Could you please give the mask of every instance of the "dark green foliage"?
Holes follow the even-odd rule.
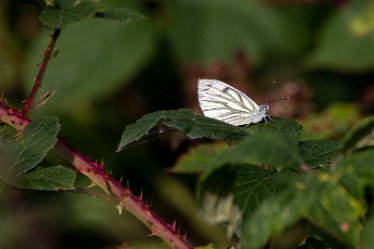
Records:
[[[60,190],[73,190],[74,188],[76,174],[74,170],[61,166],[53,166],[41,169],[37,169],[27,174],[17,177],[12,185],[22,189],[47,190],[51,190],[55,191]]]
[[[181,110],[162,111],[156,112],[146,115],[140,119],[134,124],[127,126],[122,135],[117,151],[121,151],[125,147],[131,143],[139,141],[141,138],[150,134],[161,127],[165,128],[166,127],[185,132],[190,138],[206,138],[228,140],[237,140],[251,133],[243,128],[232,126],[220,121],[211,119],[194,113],[190,110],[186,109],[179,109]],[[161,128],[160,132],[162,132]]]
[[[134,19],[144,18],[141,15],[130,9],[126,5],[125,1],[115,0],[96,1],[92,0],[86,0],[82,1],[78,0],[56,0],[54,6],[46,8],[40,15],[40,21],[45,25],[57,29],[62,29],[69,25],[83,21],[85,19],[95,16],[112,20],[116,20],[122,22],[128,22]]]
[[[139,21],[124,25],[117,22],[94,19],[90,19],[68,27],[62,32],[57,44],[58,51],[64,51],[59,53],[57,57],[52,59],[45,74],[44,79],[45,82],[40,90],[40,95],[51,90],[57,90],[57,93],[48,102],[48,104],[40,108],[39,112],[48,112],[52,110],[59,113],[69,113],[76,112],[80,117],[90,106],[91,101],[105,98],[123,86],[125,81],[132,77],[142,66],[148,60],[154,49],[153,43],[154,37],[154,27],[148,22]],[[40,62],[40,55],[45,48],[46,44],[45,40],[40,40],[37,47],[32,48],[34,52],[31,56],[25,82],[27,91],[32,87],[33,81],[27,79],[32,79],[37,73],[37,67],[34,66]],[[98,39],[97,34],[101,36],[108,37],[108,39]],[[43,38],[48,38],[48,36],[43,36]],[[131,60],[131,64],[126,62]],[[132,48],[136,45],[137,49]]]
[[[1,137],[0,144],[0,180],[2,185],[12,185],[21,188],[44,190],[74,189],[75,174],[72,170],[58,166],[42,169],[33,170],[43,159],[49,150],[53,148],[57,140],[57,134],[61,128],[56,117],[46,117],[28,125],[20,138],[5,136]]]
[[[301,141],[299,147],[301,156],[306,164],[310,167],[317,166],[323,166],[328,165],[331,163],[331,159],[334,155],[336,151],[336,142],[329,140],[308,140],[306,141]]]
[[[206,213],[207,199],[216,202],[217,210],[209,209],[211,213],[219,212],[221,217],[225,217],[229,232],[241,228],[240,236],[243,248],[261,248],[274,236],[291,227],[301,220],[307,220],[317,228],[333,236],[336,243],[345,245],[349,248],[357,248],[362,243],[372,243],[367,235],[371,228],[366,228],[361,219],[367,210],[363,193],[365,186],[371,186],[374,181],[374,149],[369,149],[344,155],[345,148],[338,153],[336,142],[329,140],[312,140],[300,141],[301,126],[293,121],[284,119],[274,119],[267,123],[257,124],[246,127],[237,127],[197,115],[187,110],[177,110],[175,111],[164,111],[148,114],[124,131],[119,148],[122,148],[129,143],[138,140],[159,125],[175,128],[193,138],[207,138],[236,141],[231,146],[216,144],[204,145],[193,149],[180,160],[174,169],[177,172],[202,172],[198,182],[197,194],[199,203]],[[367,140],[371,133],[371,122],[364,120],[350,131],[340,148],[357,146],[358,141]],[[219,208],[218,203],[225,203],[231,207],[226,217]],[[232,214],[237,212],[232,205],[236,205],[241,211],[241,227]],[[304,246],[318,244],[316,240],[308,240]],[[232,193],[234,197],[233,204],[229,204]],[[214,218],[207,214],[209,221]],[[366,142],[366,149],[370,143]]]
[[[297,249],[330,249],[330,248],[327,244],[320,240],[314,237],[309,237],[302,246],[301,246]]]
[[[349,131],[346,135],[340,142],[339,146],[339,150],[344,153],[350,153],[356,150],[358,150],[367,147],[373,147],[374,145],[374,117],[368,117],[360,122]]]

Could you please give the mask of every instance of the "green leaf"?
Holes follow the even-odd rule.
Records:
[[[317,176],[312,174],[298,179],[289,178],[289,187],[275,196],[267,199],[260,204],[252,215],[248,218],[243,220],[243,225],[241,238],[243,248],[259,248],[265,245],[272,235],[274,235],[280,232],[294,224],[304,216],[313,204],[324,187],[325,183],[319,180]]]
[[[53,147],[57,140],[57,136],[60,126],[56,117],[45,117],[42,119],[31,123],[24,129],[22,137],[18,139],[12,138],[6,138],[0,141],[0,153],[1,157],[0,172],[0,180],[5,184],[12,181],[16,177],[26,173],[35,167],[45,156],[48,151]]]
[[[342,171],[343,173],[350,174],[354,173],[357,176],[368,184],[369,184],[374,187],[374,149],[368,149],[370,150],[361,151],[345,157],[338,165],[338,170]]]
[[[63,112],[81,114],[87,112],[86,108],[94,102],[109,96],[122,87],[149,61],[154,49],[154,28],[150,22],[134,22],[126,25],[106,20],[90,19],[75,25],[69,26],[61,35],[57,45],[60,52],[57,57],[50,62],[44,77],[43,84],[39,92],[42,94],[56,88],[57,92],[52,98],[48,100],[48,104],[39,108],[37,112]],[[40,56],[48,43],[40,40],[35,48],[31,49],[32,53],[27,64],[28,68],[25,82],[28,88],[32,88],[32,80],[35,76],[38,68],[36,66],[40,61]]]
[[[349,248],[359,248],[358,245],[360,234],[362,231],[362,225],[359,220],[359,216],[356,220],[348,222],[334,217],[334,213],[330,213],[329,211],[325,210],[323,206],[319,203],[317,203],[312,207],[308,217],[310,222],[324,231],[326,231],[342,244],[347,246]]]
[[[276,185],[273,181],[273,177],[275,177],[278,171],[274,169],[270,170],[265,169],[257,166],[252,166],[243,166],[239,169],[235,180],[234,191],[235,202],[239,207],[242,211],[245,216],[252,214],[259,204],[265,199],[270,196],[274,195],[276,191]]]
[[[202,144],[192,148],[186,153],[180,157],[179,157],[178,161],[173,169],[172,167],[172,172],[179,173],[195,173],[202,172],[206,170],[206,165],[210,162],[211,158],[229,148],[228,144],[220,143],[216,143],[212,144]]]
[[[304,19],[296,16],[289,12],[284,11],[285,8],[276,9],[271,5],[262,3],[262,1],[242,1],[220,0],[195,0],[185,1],[180,0],[176,1],[166,1],[170,16],[170,23],[168,32],[170,43],[176,54],[178,59],[183,63],[194,61],[205,63],[216,61],[231,61],[239,50],[246,55],[256,64],[261,62],[269,55],[274,56],[278,54],[287,55],[294,53],[302,48],[308,42],[306,29]],[[290,37],[295,37],[297,33],[298,39],[290,39]]]
[[[206,164],[207,168],[214,168],[229,164],[238,165],[247,164],[260,166],[264,164],[268,164],[272,167],[281,168],[290,168],[298,166],[300,162],[300,159],[297,146],[293,144],[278,133],[270,131],[262,131],[245,138],[237,144],[224,151],[215,157],[211,158],[211,162]]]
[[[107,0],[103,1],[99,1],[99,12],[95,16],[100,17],[106,19],[118,21],[123,23],[127,23],[134,20],[141,19],[145,19],[145,17],[136,12],[129,8],[128,3],[127,1],[119,0]]]
[[[97,3],[94,1],[84,0],[86,1],[76,0],[58,0],[56,6],[50,7],[42,11],[40,16],[40,20],[43,24],[52,28],[58,29],[62,29],[71,24],[79,22],[89,17],[93,17],[96,11],[97,7]]]
[[[325,68],[338,70],[346,72],[361,72],[371,70],[374,68],[374,39],[370,36],[361,36],[354,33],[350,30],[351,21],[360,11],[364,11],[368,6],[369,1],[364,1],[356,0],[336,9],[338,10],[330,19],[326,24],[324,30],[322,30],[320,39],[316,48],[307,61],[308,65],[314,68]]]
[[[200,138],[206,138],[228,140],[237,140],[250,134],[243,128],[230,125],[218,120],[205,117],[197,114],[188,109],[180,109],[178,110],[160,111],[148,114],[144,116],[135,123],[127,126],[123,133],[118,147],[117,152],[123,150],[126,146],[139,140],[155,131],[160,126],[172,128],[184,132],[189,137],[193,139]]]
[[[199,178],[198,184],[196,192],[198,205],[199,205],[199,214],[211,224],[217,224],[225,226],[228,237],[231,237],[237,229],[241,220],[241,214],[240,210],[234,202],[234,197],[231,192],[236,174],[236,167],[223,167],[214,171],[208,176]]]
[[[370,249],[374,248],[374,235],[373,237],[374,231],[374,215],[373,217],[374,212],[373,207],[370,213],[370,215],[365,224],[365,225],[362,236],[362,249]]]
[[[22,189],[45,190],[53,191],[64,190],[74,190],[75,188],[74,186],[76,175],[75,171],[69,168],[61,166],[55,166],[42,169],[38,169],[27,174],[17,177],[13,183],[10,183],[14,186]]]
[[[307,216],[310,221],[317,226],[335,237],[343,244],[350,245],[351,247],[358,248],[361,233],[363,228],[360,220],[366,211],[365,204],[362,199],[358,199],[349,192],[341,182],[337,175],[330,175],[326,173],[321,173],[319,176],[319,180],[326,183],[323,189],[319,192],[318,199],[314,204]]]
[[[374,146],[374,117],[369,117],[362,120],[351,129],[340,142],[339,146],[339,150],[344,153],[351,153],[357,150],[365,148]]]
[[[329,140],[307,140],[301,142],[299,147],[301,156],[303,159],[306,165],[310,167],[317,166],[324,166],[329,165],[331,161],[333,156],[335,155],[336,149],[336,142]]]
[[[273,118],[267,122],[250,126],[249,125],[250,132],[251,130],[254,134],[260,131],[271,131],[276,132],[283,136],[289,141],[294,144],[296,144],[299,142],[301,134],[302,126],[293,120],[289,119],[277,118]]]
[[[297,248],[299,249],[331,249],[331,247],[324,242],[314,237],[308,237],[304,244],[301,246]]]

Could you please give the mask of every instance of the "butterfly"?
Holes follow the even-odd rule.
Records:
[[[266,114],[269,109],[269,105],[267,104],[258,105],[245,94],[231,86],[221,81],[213,79],[198,79],[198,98],[200,106],[205,116],[219,120],[235,126],[247,125],[257,123],[270,117]]]

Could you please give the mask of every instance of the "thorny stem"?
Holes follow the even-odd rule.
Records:
[[[168,224],[156,214],[150,210],[149,206],[144,202],[141,195],[139,196],[134,195],[128,187],[124,187],[121,183],[110,176],[104,169],[102,164],[98,164],[70,146],[64,139],[58,138],[55,148],[59,154],[74,165],[77,171],[85,175],[96,185],[103,189],[106,194],[115,198],[118,204],[118,208],[121,213],[123,207],[132,214],[148,227],[151,231],[151,235],[157,236],[159,237],[172,248],[179,249],[192,249],[193,247],[188,241],[185,236],[181,236],[176,228],[175,224]],[[31,121],[27,119],[19,112],[7,106],[0,101],[0,122],[3,122],[13,127],[21,132]]]
[[[35,97],[38,91],[41,86],[42,80],[49,61],[57,39],[61,31],[60,29],[55,29],[55,30],[48,45],[46,50],[45,50],[43,58],[41,63],[39,66],[39,70],[34,82],[34,84],[31,90],[29,95],[26,100],[24,106],[22,110],[22,113],[24,117],[28,117],[27,116],[34,102]]]
[[[181,236],[175,224],[168,224],[156,214],[150,210],[149,206],[142,200],[142,195],[137,196],[132,193],[129,187],[125,187],[118,181],[110,176],[104,169],[103,165],[95,162],[72,147],[63,139],[58,138],[55,148],[60,155],[70,162],[76,167],[77,171],[87,176],[92,181],[92,185],[98,185],[112,201],[113,198],[118,204],[119,213],[124,208],[137,218],[151,230],[151,235],[158,236],[172,248],[179,249],[192,249],[193,247],[188,241],[185,236]],[[0,97],[0,123],[3,122],[15,128],[18,132],[22,132],[25,127],[31,122],[27,116],[34,102],[35,97],[41,86],[43,77],[57,39],[60,33],[60,29],[56,29],[53,34],[39,66],[39,70],[32,89],[21,112],[13,109],[5,105]]]

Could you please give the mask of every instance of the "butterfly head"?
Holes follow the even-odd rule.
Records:
[[[267,104],[261,104],[263,105],[259,105],[259,112],[264,113],[266,113],[269,109],[269,105]]]

